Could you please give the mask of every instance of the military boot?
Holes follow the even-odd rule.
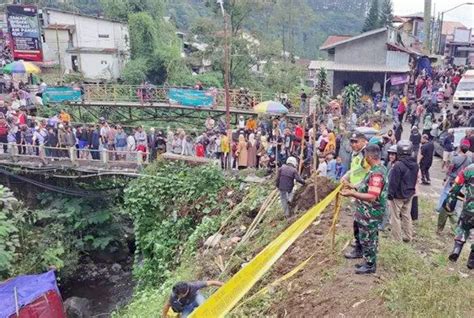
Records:
[[[356,245],[356,247],[354,247],[352,251],[349,252],[344,254],[345,258],[350,259],[358,259],[363,257],[362,248],[360,245]]]
[[[461,253],[464,243],[463,243],[456,241],[455,240],[455,244],[453,250],[449,256],[450,257],[448,257],[450,261],[455,262],[457,261]]]
[[[474,269],[474,250],[471,250],[470,254],[468,259],[467,266],[469,269]]]
[[[357,268],[356,267],[355,273],[358,274],[368,274],[375,273],[376,271],[376,265],[375,263],[369,264],[371,263],[366,263],[361,266]]]

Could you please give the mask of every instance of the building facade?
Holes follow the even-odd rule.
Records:
[[[130,55],[128,24],[121,22],[48,8],[43,10],[40,18],[43,29],[43,49],[46,61],[53,61],[61,66],[62,70],[65,74],[77,72],[82,73],[86,81],[108,81],[118,79]]]
[[[337,95],[349,84],[355,83],[360,85],[365,93],[369,94],[373,92],[374,88],[381,93],[387,93],[390,88],[391,84],[397,82],[390,79],[393,77],[406,77],[410,70],[410,55],[416,52],[406,43],[400,43],[400,31],[388,28],[382,28],[367,32],[351,37],[344,36],[334,40],[328,39],[320,49],[327,52],[329,58],[324,61],[312,61],[309,67],[309,74],[316,80],[318,70],[322,68],[326,69],[328,73],[328,82],[330,86],[332,95]]]

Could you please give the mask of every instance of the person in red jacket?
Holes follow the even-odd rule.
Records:
[[[197,157],[205,157],[205,152],[204,147],[202,143],[197,143],[195,148],[195,152]]]

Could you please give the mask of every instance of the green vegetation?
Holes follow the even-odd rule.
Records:
[[[365,32],[373,30],[378,28],[379,26],[379,0],[372,0],[368,14],[364,23],[364,28],[363,26],[362,32]]]
[[[222,227],[235,229],[248,222],[248,216],[257,212],[269,193],[268,185],[261,186],[259,185],[250,187],[241,201],[234,206],[221,199],[217,205],[218,209],[204,216],[198,225],[193,225],[188,236],[182,238],[181,242],[171,251],[179,262],[174,264],[174,268],[168,268],[167,276],[156,282],[140,284],[140,288],[136,291],[132,302],[113,316],[130,318],[139,317],[152,317],[161,311],[163,305],[172,287],[177,281],[203,279],[207,276],[205,267],[212,268],[212,257],[205,253],[196,254],[203,243],[209,236],[217,232]],[[227,277],[237,270],[243,261],[242,259],[257,252],[270,241],[280,233],[285,224],[281,223],[277,226],[272,225],[276,218],[281,217],[281,210],[275,205],[268,213],[261,226],[262,232],[257,232],[255,242],[243,245],[235,255],[232,262],[228,265]],[[168,167],[160,166],[161,172],[170,169],[184,169],[185,173],[181,175],[185,178],[188,173],[203,169],[204,168],[185,168],[180,165]],[[200,173],[213,178],[214,173],[211,167],[207,167]],[[239,190],[231,190],[228,185],[224,185],[220,193],[234,192]],[[193,215],[195,219],[199,219],[199,214],[196,210]],[[139,270],[138,275],[146,274]],[[156,243],[163,240],[155,238]],[[205,197],[209,197],[207,193],[202,193]],[[160,279],[157,274],[153,278]],[[148,213],[151,215],[154,208]],[[219,277],[211,277],[216,280]],[[177,205],[183,207],[181,203]],[[168,218],[173,217],[169,214]],[[183,198],[183,202],[187,200]]]
[[[420,211],[425,211],[417,227],[422,233],[418,232],[419,239],[414,245],[397,243],[389,240],[382,240],[380,251],[380,260],[389,276],[388,280],[383,284],[380,291],[386,301],[386,305],[394,316],[403,317],[468,317],[474,307],[474,286],[469,278],[464,277],[459,273],[465,270],[466,257],[459,260],[457,264],[450,263],[447,259],[448,251],[452,243],[452,237],[443,242],[435,234],[437,214],[431,213],[434,209],[434,203],[423,197],[420,201]],[[427,229],[431,229],[431,233],[425,233]]]
[[[190,244],[195,246],[197,241],[206,236],[215,229],[219,222],[216,218],[225,207],[225,202],[219,202],[218,198],[221,191],[225,189],[226,182],[221,171],[216,167],[209,166],[192,168],[182,163],[168,163],[160,162],[146,169],[147,176],[133,181],[125,191],[125,205],[129,210],[133,218],[137,250],[136,251],[135,274],[141,286],[159,286],[169,277],[170,271],[179,265],[183,250]],[[204,216],[209,216],[202,222]]]
[[[354,111],[356,106],[360,104],[360,100],[362,96],[362,92],[361,87],[357,84],[349,84],[344,89],[342,97],[343,97],[344,101],[349,107],[349,111],[350,115]]]
[[[61,278],[69,278],[76,270],[80,256],[98,251],[114,252],[123,248],[127,244],[126,240],[131,234],[127,229],[130,220],[120,207],[116,193],[104,193],[104,197],[101,201],[94,198],[74,198],[45,192],[39,196],[39,206],[35,209],[29,209],[16,200],[11,191],[4,187],[0,187],[2,206],[0,213],[0,279],[26,273],[37,273],[45,270],[50,266],[55,266],[59,271]]]
[[[317,98],[317,103],[318,111],[322,111],[322,109],[323,105],[325,105],[329,102],[329,98],[330,88],[327,79],[327,71],[323,68],[321,68],[319,72],[317,77],[318,79],[315,90]]]

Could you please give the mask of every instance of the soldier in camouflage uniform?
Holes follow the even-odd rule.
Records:
[[[458,174],[455,180],[452,188],[449,193],[449,198],[447,204],[448,205],[456,200],[462,188],[465,187],[464,199],[465,198],[462,212],[455,232],[455,244],[452,252],[449,256],[449,259],[454,262],[458,259],[464,244],[469,238],[471,229],[474,229],[474,164],[471,164]],[[474,244],[471,244],[471,249],[467,265],[468,269],[474,269]]]
[[[341,191],[341,195],[349,197],[354,197],[356,200],[356,210],[355,217],[359,230],[359,238],[362,248],[362,252],[365,263],[356,265],[356,274],[366,274],[375,273],[376,269],[376,259],[378,240],[378,230],[379,226],[382,222],[386,207],[387,195],[387,170],[381,163],[381,149],[376,145],[370,144],[366,147],[365,154],[365,161],[370,165],[370,170],[358,187],[357,190],[353,189],[345,189]]]

